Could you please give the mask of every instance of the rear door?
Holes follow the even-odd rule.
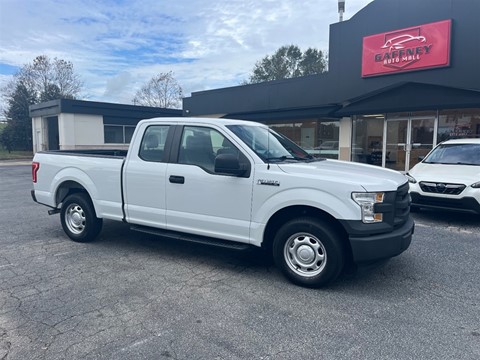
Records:
[[[174,127],[167,124],[163,125],[146,125],[139,149],[131,149],[135,153],[130,154],[124,172],[124,182],[125,210],[128,222],[142,225],[162,228],[166,228],[166,195],[165,197],[166,186],[165,179],[171,139]]]
[[[196,125],[179,127],[176,136],[176,153],[172,155],[172,161],[168,165],[166,175],[166,204],[167,210],[166,217],[168,229],[241,242],[248,242],[250,225],[253,181],[253,171],[252,162],[227,135],[222,134],[221,130],[213,127]],[[242,177],[218,174],[213,170],[216,155],[226,152],[235,154],[250,170]]]

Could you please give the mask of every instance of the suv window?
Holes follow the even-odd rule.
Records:
[[[432,151],[427,157],[424,161],[424,163],[431,163],[467,165],[480,165],[480,144],[472,144],[460,143],[458,144],[441,144]]]

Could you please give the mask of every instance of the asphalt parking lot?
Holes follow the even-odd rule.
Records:
[[[100,238],[94,243],[80,244],[69,241],[62,231],[58,215],[48,216],[46,207],[35,204],[30,197],[30,166],[0,166],[0,360],[47,359],[385,359],[480,359],[480,216],[427,211],[414,214],[417,225],[412,245],[405,253],[384,263],[361,269],[355,274],[344,276],[328,288],[316,290],[298,287],[287,282],[277,269],[251,254],[171,241],[133,232],[124,224],[106,221]]]

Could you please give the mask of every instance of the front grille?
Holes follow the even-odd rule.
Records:
[[[398,188],[395,199],[394,214],[394,228],[402,225],[407,221],[409,217],[411,200],[409,192],[409,186],[408,182]]]
[[[410,208],[411,199],[410,199],[408,182],[398,188],[397,191],[387,192],[385,194],[383,203],[375,204],[375,212],[383,213],[383,221],[387,224],[394,228],[400,227],[407,222],[409,218]]]
[[[452,184],[444,183],[424,182],[419,183],[421,190],[427,193],[443,194],[450,195],[458,195],[467,187],[463,184]]]

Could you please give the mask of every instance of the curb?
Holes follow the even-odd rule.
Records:
[[[31,165],[32,161],[32,159],[16,159],[14,160],[0,160],[0,167],[5,166],[12,166],[27,165]]]

